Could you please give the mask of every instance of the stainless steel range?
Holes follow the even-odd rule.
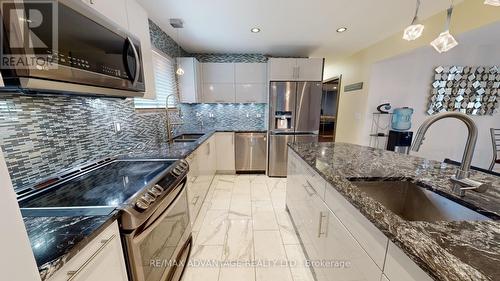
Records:
[[[127,160],[107,159],[48,179],[20,197],[19,202],[23,216],[63,216],[108,215],[116,210],[120,211],[120,227],[129,274],[129,279],[133,281],[178,281],[181,277],[190,252],[192,240],[186,189],[186,177],[189,166],[185,160]]]

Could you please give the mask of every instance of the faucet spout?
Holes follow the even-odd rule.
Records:
[[[463,179],[468,177],[470,172],[470,168],[472,161],[477,140],[478,134],[478,129],[474,121],[470,117],[465,114],[457,112],[447,112],[443,113],[437,114],[427,119],[419,128],[417,132],[415,140],[412,145],[411,149],[414,151],[418,151],[422,144],[426,133],[429,128],[436,122],[443,119],[448,118],[452,118],[457,119],[461,121],[467,126],[468,132],[467,142],[466,143],[464,152],[461,163],[461,167],[457,172],[457,179]]]
[[[454,184],[454,190],[461,196],[465,196],[465,190],[475,190],[479,192],[485,192],[489,185],[471,180],[468,178],[470,175],[470,169],[478,135],[478,129],[474,121],[470,117],[465,114],[457,112],[445,112],[433,116],[424,121],[418,130],[414,141],[411,148],[414,152],[419,150],[425,138],[427,130],[436,122],[442,119],[449,118],[457,119],[463,122],[467,127],[468,131],[468,135],[460,167],[457,171],[455,176],[451,179]]]

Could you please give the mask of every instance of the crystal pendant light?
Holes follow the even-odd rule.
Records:
[[[485,0],[484,4],[493,6],[500,7],[500,0]]]
[[[415,40],[421,36],[424,29],[424,25],[419,23],[418,22],[418,16],[420,5],[421,0],[417,0],[417,4],[415,14],[413,19],[411,25],[407,27],[404,31],[403,38],[404,40],[411,41]]]
[[[180,76],[184,75],[185,72],[182,67],[180,62],[181,52],[180,44],[179,37],[180,39],[179,32],[179,31],[182,27],[183,29],[183,23],[181,19],[170,19],[170,23],[172,27],[176,29],[177,33],[177,45],[178,49],[177,66],[176,73],[179,77]]]
[[[431,44],[439,53],[443,53],[448,51],[458,45],[458,43],[454,37],[450,34],[449,29],[450,24],[453,10],[453,4],[447,11],[447,16],[446,20],[445,29],[435,40],[431,42]]]

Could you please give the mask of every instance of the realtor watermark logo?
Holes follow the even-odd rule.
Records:
[[[23,1],[16,0],[12,1],[1,1],[1,12],[3,19],[3,27],[0,31],[1,40],[5,43],[0,45],[0,67],[4,69],[30,69],[45,70],[57,68],[58,56],[58,6],[57,1],[43,0],[25,0]]]

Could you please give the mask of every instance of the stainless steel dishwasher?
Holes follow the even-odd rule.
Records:
[[[265,172],[266,168],[266,160],[267,138],[267,133],[235,133],[235,164],[237,172]]]

